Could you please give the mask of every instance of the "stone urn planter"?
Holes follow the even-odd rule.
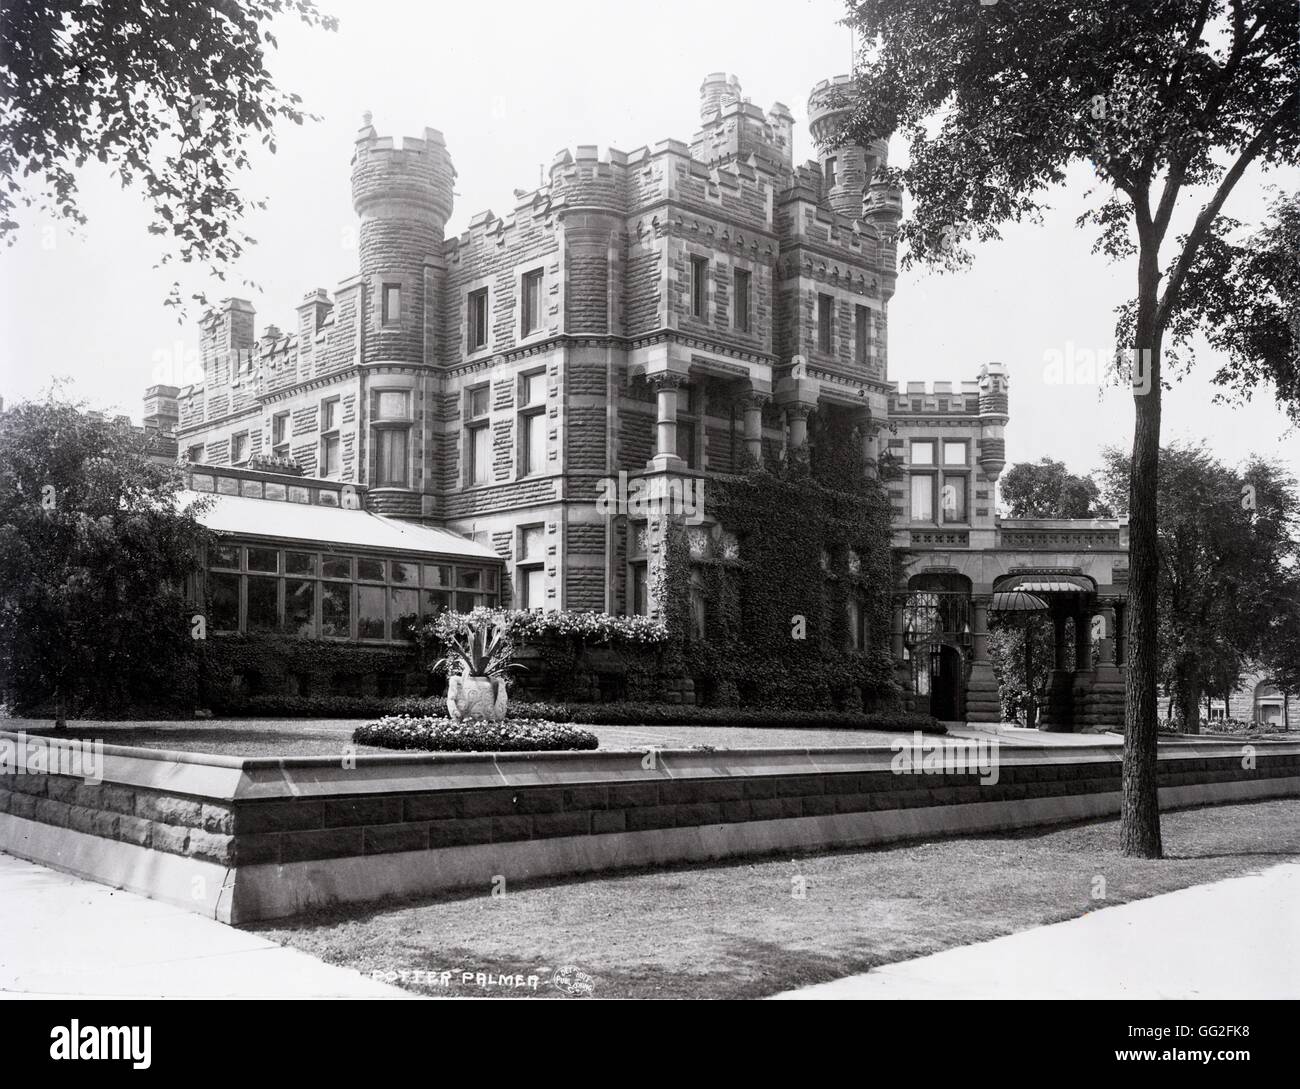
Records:
[[[449,717],[455,722],[477,719],[497,722],[505,718],[507,706],[507,694],[504,679],[497,677],[474,676],[467,674],[453,674],[448,678],[447,705]]]

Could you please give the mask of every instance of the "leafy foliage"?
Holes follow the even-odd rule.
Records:
[[[864,478],[855,445],[845,440],[846,425],[817,420],[809,458],[795,458],[782,467],[709,482],[708,513],[739,540],[739,555],[728,555],[687,527],[675,526],[670,535],[658,594],[670,638],[664,669],[671,672],[675,663],[696,680],[698,694],[711,704],[781,708],[861,710],[865,706],[895,707],[899,699],[888,642],[892,587],[896,584],[888,498],[879,482]],[[868,643],[853,650],[850,630],[851,602],[859,609]],[[696,618],[702,611],[705,627],[699,632]]]
[[[513,661],[514,649],[504,617],[488,610],[482,610],[480,615],[464,618],[449,612],[443,612],[432,621],[433,632],[446,648],[446,655],[433,665],[434,672],[458,672],[471,677],[505,677],[511,669],[524,668]]]
[[[1130,596],[1124,775],[1121,838],[1124,853],[1148,858],[1161,856],[1156,760],[1157,604],[1159,566],[1156,521],[1165,343],[1184,345],[1189,330],[1222,310],[1197,298],[1207,279],[1195,271],[1215,260],[1228,226],[1219,218],[1228,199],[1248,169],[1300,163],[1300,14],[1293,0],[1044,0],[985,4],[962,0],[850,0],[848,20],[858,28],[863,46],[843,136],[861,144],[900,131],[909,144],[909,165],[888,174],[911,195],[912,212],[902,227],[906,261],[960,268],[970,261],[967,239],[995,240],[1004,224],[1038,219],[1048,192],[1076,165],[1089,166],[1097,178],[1095,205],[1079,221],[1097,229],[1096,249],[1116,260],[1133,259],[1133,295],[1119,312],[1117,350],[1142,366],[1134,375],[1135,427],[1130,483]],[[1240,340],[1226,370],[1240,390],[1265,375],[1279,379],[1278,393],[1289,397],[1296,390],[1267,340]],[[1234,300],[1251,322],[1275,284],[1235,280],[1245,296]],[[1174,219],[1185,214],[1193,221],[1184,235],[1175,238]]]
[[[181,509],[179,470],[150,460],[148,438],[125,425],[90,416],[73,405],[53,401],[19,404],[0,418],[0,685],[18,706],[31,709],[53,700],[59,712],[91,708],[110,714],[132,705],[192,704],[196,683],[196,656],[186,589],[207,532],[195,521],[196,508]]]
[[[999,486],[999,494],[1008,507],[1010,516],[1020,518],[1063,519],[1103,518],[1112,516],[1110,507],[1100,501],[1100,489],[1091,476],[1071,474],[1063,463],[1044,456],[1038,463],[1023,462],[1012,465],[1002,476]]]
[[[144,5],[129,0],[16,0],[0,6],[0,170],[7,182],[0,190],[0,236],[14,237],[16,201],[79,224],[86,222],[77,202],[77,171],[92,159],[111,165],[123,187],[140,187],[155,217],[149,231],[169,238],[175,248],[162,257],[205,263],[221,279],[251,241],[237,226],[249,207],[262,207],[239,188],[238,176],[249,164],[249,145],[258,138],[274,153],[274,128],[280,120],[300,124],[306,116],[297,96],[277,89],[266,67],[266,51],[278,43],[267,25],[283,14],[311,25],[334,30],[336,19],[320,14],[310,0],[216,0],[212,3],[160,0]],[[22,177],[35,178],[34,192],[23,193]]]
[[[1159,497],[1159,637],[1161,682],[1176,698],[1181,720],[1196,723],[1203,692],[1223,693],[1236,688],[1244,671],[1257,664],[1281,687],[1295,693],[1300,665],[1300,500],[1295,481],[1261,459],[1252,459],[1240,473],[1223,465],[1203,446],[1171,445],[1163,450]],[[1106,450],[1106,488],[1121,508],[1127,497],[1128,458],[1119,450]]]

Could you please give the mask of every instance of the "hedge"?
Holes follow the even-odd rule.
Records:
[[[933,734],[946,734],[944,725],[931,715],[902,711],[862,712],[825,710],[793,710],[615,702],[598,704],[513,703],[508,711],[512,715],[535,715],[555,721],[599,725],[653,725],[676,726],[705,725],[722,727],[835,729],[919,732]]]
[[[513,718],[505,722],[490,722],[479,720],[457,723],[446,717],[387,716],[379,720],[357,727],[352,737],[353,743],[407,750],[459,752],[505,752],[528,751],[593,750],[599,746],[595,734],[569,724],[553,722],[537,718]]]

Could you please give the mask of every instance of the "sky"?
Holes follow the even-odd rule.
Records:
[[[698,126],[699,85],[710,71],[735,73],[745,96],[766,109],[779,99],[795,112],[795,162],[816,154],[806,127],[806,96],[817,81],[848,71],[853,47],[840,0],[659,0],[651,7],[584,0],[554,0],[544,8],[517,0],[499,0],[490,7],[395,0],[317,0],[341,24],[334,34],[283,21],[269,66],[278,85],[299,95],[322,120],[280,130],[277,154],[258,153],[242,186],[268,204],[244,223],[256,241],[235,273],[258,287],[208,280],[199,269],[182,269],[182,288],[252,299],[259,333],[268,323],[291,329],[297,304],[310,289],[334,286],[356,270],[356,221],[349,196],[349,159],[363,112],[370,111],[380,135],[419,135],[426,125],[443,131],[459,177],[449,236],[486,208],[508,215],[516,188],[532,189],[559,150],[587,143],[629,151],[668,137],[688,141]],[[973,266],[959,273],[904,271],[889,310],[889,377],[904,381],[973,379],[983,361],[1002,361],[1011,374],[1007,463],[1054,457],[1080,472],[1096,468],[1102,445],[1130,445],[1134,412],[1129,391],[1097,383],[1091,359],[1110,355],[1115,305],[1132,293],[1133,269],[1092,254],[1092,232],[1074,226],[1090,176],[1083,167],[1051,195],[1042,223],[1011,226],[1000,241],[975,246]],[[126,192],[98,164],[80,174],[80,202],[90,224],[75,234],[56,222],[23,215],[17,243],[0,253],[0,395],[8,402],[39,395],[59,376],[72,396],[139,420],[144,387],[159,380],[180,384],[197,358],[197,312],[182,325],[163,304],[177,267],[154,268],[161,251],[139,194]],[[1192,374],[1165,395],[1164,440],[1205,441],[1222,460],[1236,465],[1253,453],[1279,461],[1300,478],[1300,434],[1289,430],[1268,389],[1243,408],[1211,404],[1217,357],[1206,349]],[[1224,211],[1248,223],[1260,221],[1268,202],[1267,184],[1297,185],[1294,173],[1246,177]],[[896,137],[890,153],[897,163],[906,153]]]

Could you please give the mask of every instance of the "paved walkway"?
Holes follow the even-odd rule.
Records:
[[[1300,862],[1290,862],[1247,876],[1194,887],[1096,911],[1083,917],[884,967],[862,974],[773,996],[784,999],[1070,999],[1113,998],[1136,999],[1279,999],[1300,997]]]
[[[90,996],[110,998],[337,997],[410,998],[411,994],[343,968],[328,965],[308,955],[173,906],[68,875],[0,853],[0,998]]]

